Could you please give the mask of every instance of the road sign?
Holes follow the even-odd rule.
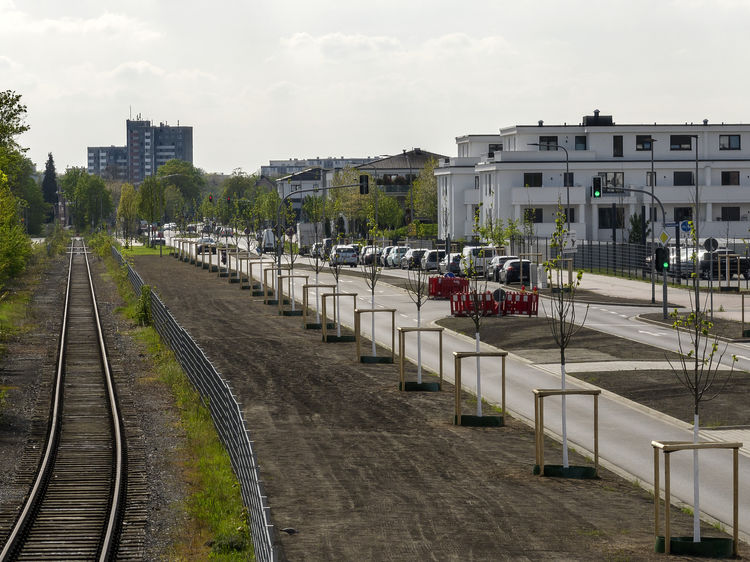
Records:
[[[666,245],[672,237],[666,231],[662,231],[658,238],[662,245]]]
[[[718,246],[718,242],[715,238],[711,237],[707,239],[706,239],[704,243],[704,248],[708,251],[712,252],[717,250]]]
[[[680,229],[684,232],[689,232],[690,230],[690,228],[689,221],[685,220],[680,223]]]
[[[569,231],[563,240],[563,246],[562,251],[564,254],[577,252],[577,240],[575,231]]]
[[[672,227],[676,227],[678,226],[678,222],[667,222],[663,225],[668,228]]]

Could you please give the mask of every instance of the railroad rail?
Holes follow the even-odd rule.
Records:
[[[110,560],[116,557],[126,488],[124,439],[112,375],[110,371],[85,244],[82,239],[75,239],[71,245],[66,294],[55,381],[45,448],[36,477],[15,524],[0,554],[0,560]]]

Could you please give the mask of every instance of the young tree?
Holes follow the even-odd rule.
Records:
[[[674,363],[668,359],[675,375],[691,396],[693,403],[693,439],[696,444],[699,440],[700,417],[699,413],[701,403],[715,399],[725,389],[730,380],[737,357],[733,355],[730,369],[722,374],[722,361],[729,345],[725,343],[720,350],[719,337],[710,334],[713,325],[708,316],[706,302],[700,307],[700,282],[698,262],[698,254],[694,251],[691,257],[694,267],[691,277],[693,289],[690,293],[692,311],[683,316],[675,309],[671,314],[673,324],[678,336],[678,360]],[[699,464],[698,459],[698,449],[693,451],[694,477],[694,503],[693,507],[694,519],[694,542],[700,542]],[[697,247],[697,236],[693,222],[689,221],[691,238],[693,247]]]
[[[487,282],[485,277],[478,275],[477,266],[477,260],[483,257],[480,250],[476,256],[472,253],[461,257],[463,268],[469,281],[469,299],[471,304],[469,310],[469,316],[472,320],[475,326],[475,350],[479,354],[481,341],[480,332],[483,318],[489,313],[483,305],[483,297],[487,290]],[[482,401],[480,367],[480,356],[476,357],[476,370],[477,416],[482,417]],[[473,231],[475,236],[479,236],[481,206],[476,208],[474,215],[474,222]]]
[[[185,208],[186,204],[181,192],[176,186],[170,184],[166,186],[164,193],[164,216],[165,222],[172,222],[176,220],[178,216]]]
[[[428,271],[419,266],[415,269],[408,269],[405,287],[409,296],[417,309],[417,328],[421,328],[421,309],[429,295],[429,287],[428,283],[429,275]],[[417,383],[421,385],[422,381],[421,346],[421,331],[417,331]]]
[[[314,226],[314,234],[315,242],[321,242],[325,235],[325,227],[326,217],[330,216],[330,200],[324,195],[307,195],[302,202],[302,213]],[[319,288],[317,286],[319,283],[319,275],[322,270],[325,263],[320,252],[316,252],[312,255],[313,263],[313,268],[315,272],[315,296],[316,324],[320,324]]]
[[[128,248],[131,240],[137,230],[138,220],[138,194],[132,184],[126,183],[122,188],[117,214],[122,230],[126,248]]]
[[[164,187],[163,183],[153,176],[149,176],[144,180],[139,189],[139,204],[138,209],[141,216],[148,221],[149,225],[148,243],[151,244],[151,225],[156,222],[162,217],[164,208]]]
[[[372,259],[370,263],[362,263],[362,272],[366,283],[370,289],[371,295],[371,308],[375,311],[375,289],[382,270],[377,259],[377,239],[381,236],[381,232],[377,227],[373,213],[368,220],[369,230],[368,243],[372,251]],[[375,337],[375,312],[370,314],[371,318],[372,348],[371,352],[373,357],[377,356]]]
[[[588,311],[588,304],[583,320],[580,324],[576,324],[576,312],[575,303],[576,291],[580,284],[584,272],[580,271],[572,282],[564,282],[563,250],[568,243],[569,233],[566,224],[565,212],[560,202],[558,202],[555,224],[556,228],[552,235],[550,243],[550,251],[554,254],[543,265],[547,275],[549,286],[555,288],[549,303],[550,309],[547,313],[548,323],[554,340],[560,350],[561,388],[566,390],[566,362],[565,351],[574,335],[582,328],[585,323]],[[566,397],[562,395],[561,416],[563,454],[563,468],[569,468],[566,420]]]

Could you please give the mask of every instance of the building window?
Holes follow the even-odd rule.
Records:
[[[673,186],[690,186],[694,185],[693,176],[693,171],[675,171],[673,175]]]
[[[719,135],[719,150],[741,150],[740,134],[734,135]]]
[[[558,136],[539,136],[539,151],[546,151],[557,150],[558,140]]]
[[[574,185],[574,173],[572,172],[564,172],[563,175],[563,186],[565,187],[569,187]]]
[[[636,135],[636,151],[650,151],[652,147],[652,137],[649,135]]]
[[[739,171],[721,171],[721,185],[725,186],[728,185],[740,185],[740,180]]]
[[[539,223],[543,223],[543,209],[539,208],[525,208],[523,214],[525,222]]]
[[[674,151],[683,150],[692,150],[692,137],[689,135],[670,135],[670,150]]]
[[[566,222],[575,223],[575,209],[576,208],[572,207],[569,209],[570,213],[569,222],[566,211],[568,209],[564,208],[563,208],[561,212],[561,216]]]
[[[603,172],[598,174],[603,178],[604,187],[609,188],[620,188],[624,187],[624,172]]]
[[[692,220],[692,207],[675,207],[673,213],[675,223],[676,222],[680,222],[686,220]]]
[[[624,228],[624,207],[616,207],[613,212],[612,207],[601,207],[598,209],[599,227],[601,229]]]
[[[479,176],[475,176],[474,181],[474,189],[478,190],[479,188]]]
[[[623,135],[613,135],[613,157],[623,157]]]
[[[647,172],[646,173],[646,185],[650,187],[655,185],[656,173],[654,172],[649,171]]]
[[[489,144],[488,150],[491,154],[492,153],[504,150],[503,149],[503,144],[501,143],[499,144]]]
[[[575,150],[587,150],[587,138],[584,134],[580,136],[575,136]]]
[[[732,207],[721,207],[721,221],[740,221],[740,209],[737,205]]]
[[[543,187],[543,174],[535,172],[533,173],[524,173],[524,187]]]

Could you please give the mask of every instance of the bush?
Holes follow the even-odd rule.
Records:
[[[141,293],[136,306],[136,319],[141,326],[150,326],[152,321],[151,312],[151,285],[143,285],[141,288]]]

